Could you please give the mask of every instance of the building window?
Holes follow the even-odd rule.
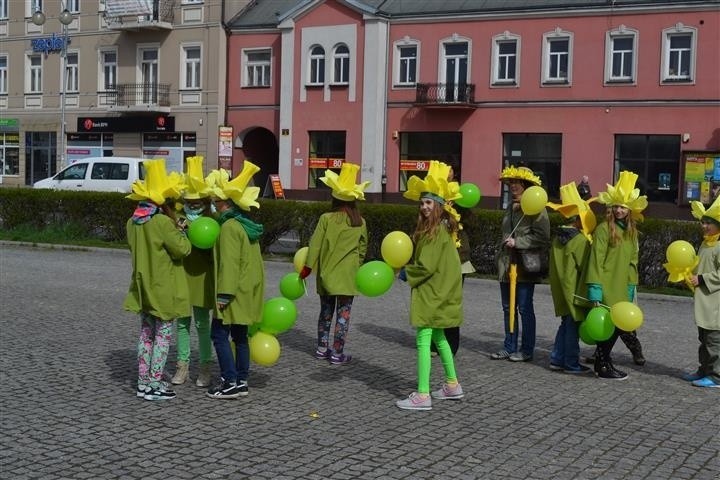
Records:
[[[615,136],[615,176],[619,175],[619,171],[628,170],[638,174],[637,186],[643,195],[647,195],[649,201],[668,202],[676,202],[678,198],[678,193],[681,150],[681,139],[679,135],[662,135],[624,134]]]
[[[327,188],[324,183],[318,179],[324,175],[327,168],[339,174],[342,164],[345,160],[346,152],[346,131],[309,131],[309,157],[308,161],[309,169],[308,188]]]
[[[571,84],[572,51],[572,42],[573,38],[571,33],[562,31],[558,28],[553,32],[544,35],[543,50],[543,73],[542,80],[544,84]]]
[[[243,57],[245,65],[243,82],[243,86],[248,87],[271,87],[271,49],[260,49],[258,50],[243,50]]]
[[[6,95],[8,92],[8,59],[7,55],[0,55],[0,95]]]
[[[408,38],[401,43],[396,43],[395,47],[394,80],[394,84],[398,86],[414,86],[417,82],[418,55],[419,45],[415,43]]]
[[[0,175],[19,175],[19,133],[17,132],[0,133]]]
[[[399,136],[400,154],[399,177],[399,191],[406,191],[409,178],[415,175],[421,178],[425,177],[431,160],[439,160],[453,167],[456,180],[460,178],[462,163],[461,159],[462,145],[462,132],[428,132],[401,132]]]
[[[541,179],[543,187],[551,198],[558,198],[561,175],[562,134],[509,133],[503,133],[503,166],[525,166],[529,168]],[[509,200],[509,193],[507,186],[503,186],[502,196],[504,207]]]
[[[344,45],[340,45],[335,48],[333,56],[333,84],[349,84],[349,78],[350,54],[348,47]]]
[[[79,92],[79,62],[77,53],[66,53],[65,86],[65,91],[75,93]]]
[[[25,87],[26,93],[31,93],[33,94],[42,93],[42,56],[38,54],[33,54],[26,57],[26,85]]]
[[[140,82],[142,86],[141,104],[157,104],[158,100],[159,66],[159,53],[157,48],[139,48],[140,66]]]
[[[8,1],[10,0],[0,0],[0,20],[4,20],[8,19]]]
[[[621,25],[619,29],[609,32],[606,37],[606,47],[605,80],[606,83],[634,83],[636,79],[637,45],[637,32]]]
[[[494,85],[518,85],[518,75],[520,48],[520,37],[506,32],[493,38],[492,51],[492,76],[491,83]]]
[[[308,84],[311,85],[323,85],[325,78],[325,52],[323,48],[319,46],[316,46],[311,49],[310,58],[309,57],[310,64]]]
[[[696,30],[679,24],[674,27],[663,31],[662,72],[662,82],[694,82],[696,54]]]
[[[100,51],[101,71],[101,91],[115,91],[117,88],[117,51]]]
[[[470,43],[457,35],[453,35],[452,39],[444,40],[441,45],[441,53],[440,78],[445,87],[445,93],[444,97],[446,102],[464,102],[468,101],[468,86],[470,67],[469,63],[470,55]]]
[[[25,17],[28,18],[32,17],[33,14],[38,11],[44,12],[43,7],[43,0],[25,0]]]
[[[182,46],[183,66],[184,64],[182,83],[184,89],[194,89],[196,90],[201,88],[201,46]]]
[[[80,0],[66,0],[65,5],[67,9],[68,10],[72,13],[80,13]]]

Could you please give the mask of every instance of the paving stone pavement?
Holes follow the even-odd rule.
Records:
[[[415,389],[414,334],[408,322],[409,288],[398,281],[384,297],[355,299],[347,348],[354,360],[347,366],[333,366],[313,358],[318,304],[313,275],[309,283],[311,294],[296,301],[300,313],[294,329],[279,336],[283,355],[274,367],[251,366],[249,397],[228,401],[212,400],[190,382],[177,388],[178,398],[165,402],[150,402],[135,397],[137,316],[121,310],[131,268],[126,251],[47,249],[7,244],[0,245],[0,428],[0,476],[4,479],[328,479],[511,479],[720,479],[720,389],[692,388],[678,376],[696,366],[697,338],[691,299],[639,294],[646,321],[639,333],[649,362],[643,367],[633,365],[629,353],[619,341],[615,351],[616,364],[631,376],[621,382],[550,372],[547,360],[559,319],[554,317],[548,286],[538,286],[535,299],[538,321],[537,353],[531,363],[513,363],[488,359],[502,342],[499,288],[495,281],[468,278],[464,285],[465,315],[456,369],[467,395],[463,401],[436,401],[429,412],[399,411],[393,403]],[[268,261],[266,298],[277,296],[280,277],[292,271],[292,263]],[[440,361],[433,361],[432,386],[442,382]],[[194,333],[191,378],[197,373]]]

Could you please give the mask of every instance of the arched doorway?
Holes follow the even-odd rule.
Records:
[[[279,152],[278,143],[274,133],[265,128],[259,127],[251,127],[240,132],[237,137],[236,141],[236,145],[242,149],[244,157],[260,167],[260,171],[254,178],[255,185],[261,188],[261,192],[264,192],[265,187],[268,175],[278,173],[279,169]]]

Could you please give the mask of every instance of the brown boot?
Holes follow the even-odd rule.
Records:
[[[175,385],[183,384],[187,380],[189,373],[189,366],[188,362],[182,361],[178,361],[177,364],[176,371],[175,375],[171,378],[171,383]]]

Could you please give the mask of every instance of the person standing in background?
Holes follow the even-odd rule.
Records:
[[[591,190],[589,183],[589,177],[586,175],[582,175],[581,181],[577,187],[577,189],[581,199],[588,200],[592,197]]]

